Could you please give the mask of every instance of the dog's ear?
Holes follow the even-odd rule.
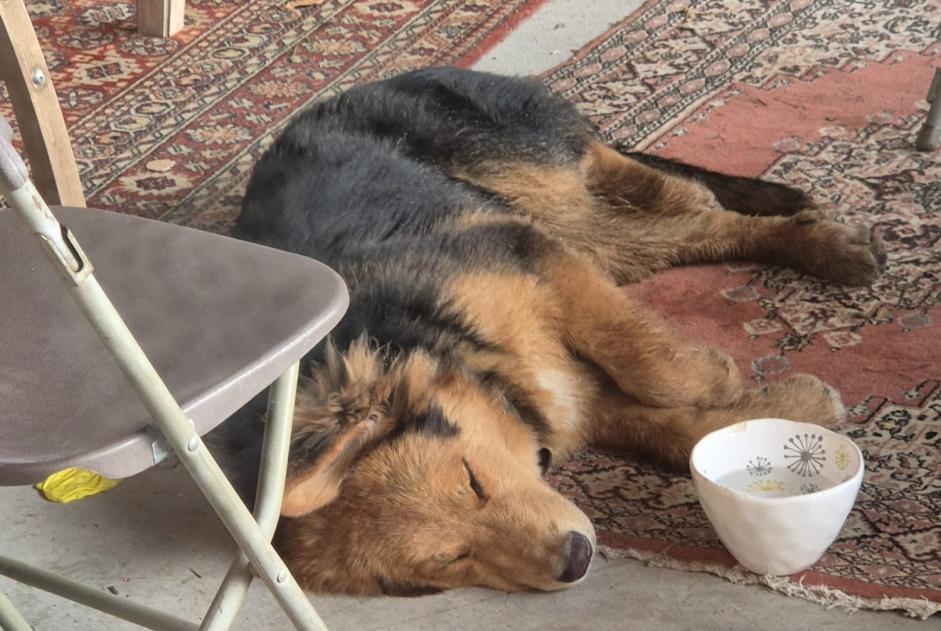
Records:
[[[371,450],[394,426],[391,401],[393,381],[384,367],[382,359],[363,337],[353,343],[344,356],[340,354],[332,342],[327,343],[324,364],[317,369],[312,380],[305,380],[298,391],[287,478],[281,512],[285,517],[298,517],[312,512],[333,501],[339,494],[342,482],[357,460]]]

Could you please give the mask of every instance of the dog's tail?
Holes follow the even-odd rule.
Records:
[[[727,209],[746,215],[783,216],[792,215],[802,210],[816,207],[815,203],[806,193],[786,185],[752,178],[727,175],[674,160],[632,151],[621,145],[616,144],[612,146],[621,154],[645,165],[669,174],[698,181],[705,186],[713,193],[720,204]]]

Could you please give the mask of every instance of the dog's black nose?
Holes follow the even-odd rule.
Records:
[[[559,580],[568,583],[576,581],[584,577],[588,570],[593,554],[593,548],[589,539],[580,533],[573,531],[568,534],[569,561]]]

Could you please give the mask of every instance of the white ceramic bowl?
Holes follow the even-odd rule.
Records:
[[[819,559],[836,537],[853,505],[863,477],[864,464],[861,452],[850,439],[818,426],[779,419],[757,419],[736,424],[708,434],[693,449],[690,460],[691,471],[701,504],[724,545],[743,566],[759,574],[787,575],[807,568]]]

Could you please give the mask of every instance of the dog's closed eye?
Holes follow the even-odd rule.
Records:
[[[464,459],[463,462],[465,469],[468,473],[469,483],[470,486],[479,499],[486,501],[488,497],[485,492],[466,459]]]
[[[471,551],[468,547],[455,554],[455,553],[442,552],[435,554],[432,560],[437,563],[443,565],[449,565],[471,558]]]

